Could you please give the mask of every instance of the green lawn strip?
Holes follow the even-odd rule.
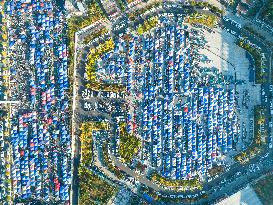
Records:
[[[264,116],[261,112],[265,112],[265,107],[261,106],[255,106],[254,109],[254,136],[253,143],[244,151],[236,155],[234,158],[236,160],[243,164],[247,163],[250,159],[254,158],[256,155],[262,151],[262,145],[264,145],[261,138],[260,128],[259,130],[260,125],[264,124],[265,127],[265,122],[266,120]],[[266,136],[266,133],[263,134]]]
[[[158,17],[152,17],[147,20],[145,20],[143,24],[138,25],[137,29],[136,30],[138,34],[138,35],[142,35],[144,33],[148,32],[152,29],[156,27],[158,24]]]
[[[217,16],[210,14],[204,14],[196,12],[190,15],[191,16],[186,17],[185,22],[191,24],[199,24],[204,25],[210,28],[212,28],[216,26],[219,18]]]
[[[141,144],[141,140],[135,136],[131,134],[127,133],[126,129],[126,125],[127,124],[123,123],[121,124],[120,125],[120,138],[119,153],[121,157],[126,163],[130,163],[135,154],[139,151]]]
[[[67,21],[68,29],[67,33],[68,37],[68,41],[69,59],[69,71],[70,71],[69,75],[71,76],[73,75],[74,57],[74,49],[75,43],[74,41],[75,33],[80,30],[100,20],[106,19],[106,17],[96,0],[90,0],[88,4],[88,9],[86,15],[82,16],[74,16],[70,17]],[[71,80],[73,80],[72,77]]]
[[[174,188],[172,189],[182,188],[185,190],[193,190],[197,189],[201,190],[202,189],[202,185],[199,180],[198,177],[194,179],[188,180],[181,179],[179,180],[174,180],[163,177],[157,173],[155,172],[150,176],[151,180],[160,184],[165,187]]]
[[[92,139],[94,131],[103,130],[108,130],[109,128],[107,123],[103,122],[83,122],[80,128],[81,132],[80,136],[81,146],[81,164],[78,169],[80,189],[80,194],[79,200],[81,205],[106,204],[111,197],[116,193],[117,189],[104,180],[100,177],[95,174],[87,168],[91,166],[93,152],[92,147],[93,139]]]
[[[86,122],[82,123],[80,128],[81,132],[80,136],[81,146],[81,163],[86,166],[89,167],[92,161],[93,149],[92,151],[93,138],[92,140],[93,135],[93,131],[100,130],[108,130],[108,124],[104,122]]]
[[[123,86],[118,84],[109,84],[98,82],[96,76],[97,66],[96,64],[98,59],[104,54],[114,49],[114,42],[112,38],[109,38],[103,43],[94,48],[91,48],[87,57],[87,62],[85,67],[87,76],[88,83],[86,87],[93,90],[102,91],[122,92],[126,91],[126,87]]]
[[[260,51],[256,48],[251,47],[251,45],[250,45],[243,40],[238,40],[236,43],[238,46],[244,49],[253,57],[255,64],[255,82],[256,84],[260,84],[265,83],[263,76],[266,74],[262,72],[263,67],[262,66],[262,57]]]
[[[8,46],[8,30],[7,19],[5,13],[5,9],[1,9],[0,14],[0,24],[1,28],[0,39],[0,68],[2,77],[1,92],[2,90],[1,98],[7,97],[9,93],[9,81],[10,81],[9,77],[8,54],[7,50]],[[0,204],[6,204],[4,203],[11,204],[15,200],[11,194],[12,188],[11,171],[11,167],[12,163],[8,157],[4,157],[4,158],[0,166],[0,169],[2,173],[2,188],[1,186],[2,197],[0,200]],[[8,142],[10,135],[10,129],[6,123],[10,122],[10,113],[8,110],[8,105],[2,105],[2,109],[0,111],[0,120],[2,121],[3,125],[2,135],[4,140]],[[8,151],[8,147],[5,146],[0,148],[0,152],[4,153]],[[0,0],[0,7],[4,8],[6,1]]]
[[[102,204],[107,204],[107,203],[112,196],[117,192],[117,188],[104,180],[90,171],[89,169],[83,166],[80,166],[79,169],[80,190],[80,193],[79,204],[83,205]]]

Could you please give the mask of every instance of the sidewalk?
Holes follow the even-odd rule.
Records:
[[[255,192],[252,188],[248,186],[244,189],[234,194],[228,198],[220,202],[215,205],[239,205],[243,204],[250,205],[263,205],[257,196]]]

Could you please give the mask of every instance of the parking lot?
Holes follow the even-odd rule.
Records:
[[[202,31],[200,34],[206,38],[203,39],[207,42],[205,47],[200,49],[200,54],[208,57],[208,60],[200,63],[199,65],[203,67],[215,67],[227,75],[232,76],[234,81],[236,75],[236,81],[238,82],[236,87],[238,106],[238,112],[240,120],[241,128],[241,133],[238,139],[235,139],[237,143],[236,151],[230,154],[232,155],[245,149],[251,144],[253,137],[253,109],[255,105],[261,105],[261,85],[254,85],[250,78],[249,72],[251,67],[249,59],[247,58],[245,50],[244,50],[235,44],[237,37],[231,33],[221,28],[218,28],[213,30],[211,33],[204,29]]]
[[[9,175],[12,186],[9,192],[12,202],[19,200],[42,200],[47,203],[53,203],[57,201],[60,204],[69,203],[69,193],[71,181],[71,150],[70,127],[68,116],[69,112],[68,109],[69,105],[68,92],[69,87],[68,78],[68,55],[66,41],[63,35],[65,24],[65,15],[62,9],[57,6],[54,1],[12,1],[6,1],[6,9],[8,24],[8,36],[9,40],[7,52],[8,54],[10,74],[10,85],[9,89],[11,99],[20,103],[10,105],[9,122],[9,152],[11,152],[10,167],[6,166],[6,171]]]
[[[230,154],[234,154],[241,150],[246,148],[251,142],[253,126],[252,124],[253,120],[250,116],[253,116],[253,112],[250,108],[260,103],[260,86],[253,86],[253,80],[249,83],[249,69],[251,66],[248,59],[246,58],[245,51],[234,45],[235,39],[233,35],[238,36],[240,35],[234,31],[224,31],[220,30],[205,36],[211,39],[204,39],[208,41],[206,46],[204,46],[204,60],[207,61],[203,65],[199,64],[203,67],[214,67],[227,76],[227,88],[230,82],[236,83],[236,97],[238,104],[236,112],[239,114],[240,126],[240,134],[236,140],[237,144],[237,149],[228,153]],[[93,108],[105,112],[100,104],[94,102],[100,101],[98,97],[92,102],[93,95],[88,99],[86,98],[82,106],[86,111],[92,111]],[[136,119],[134,119],[135,115],[132,105],[128,110],[131,115],[126,117],[126,122],[130,122],[128,130],[129,131],[139,136],[139,134],[134,127],[134,123],[130,123]],[[136,99],[133,92],[125,96],[127,100],[131,99],[131,104],[134,99],[141,101],[142,97]],[[253,166],[250,170],[254,173],[258,170],[257,166]],[[122,59],[114,60],[114,64],[118,63],[119,67]],[[238,173],[230,182],[236,179],[236,176],[239,176],[243,173]],[[147,90],[149,95],[152,89],[148,86]],[[132,87],[136,90],[136,83],[133,82]],[[148,72],[148,82],[149,80],[149,69],[144,72]],[[129,84],[131,80],[129,76],[127,83]],[[81,94],[89,93],[91,95],[89,91],[85,91]],[[150,154],[151,150],[147,149],[149,151],[144,154]],[[147,38],[149,42],[151,38],[149,35]],[[150,116],[149,109],[148,105],[148,116]],[[130,57],[134,57],[134,55],[130,53]],[[224,36],[224,39],[218,38],[219,37]],[[224,52],[218,55],[221,50]],[[108,93],[108,98],[112,94]],[[101,101],[106,101],[103,97]],[[228,182],[227,180],[222,182],[224,183]],[[130,45],[129,49],[133,50]],[[134,68],[132,68],[133,72],[134,74]],[[217,40],[217,43],[213,42]],[[148,42],[148,48],[150,43]],[[126,71],[130,74],[130,71]],[[236,55],[232,54],[236,53]],[[134,65],[133,61],[132,65]]]
[[[114,50],[103,55],[98,66],[97,79],[102,82],[124,83],[128,92],[122,97],[120,93],[96,92],[83,88],[80,93],[82,98],[81,107],[85,112],[92,111],[92,115],[101,116],[110,115],[111,110],[119,111],[113,105],[113,98],[125,98],[125,109],[127,113],[124,120],[127,124],[126,128],[128,132],[143,140],[142,153],[144,163],[151,164],[159,170],[166,166],[161,172],[165,176],[175,178],[193,178],[199,172],[205,174],[207,169],[211,168],[213,163],[221,164],[221,153],[216,150],[216,143],[223,153],[230,152],[232,147],[232,136],[237,137],[237,117],[236,117],[234,81],[224,76],[224,70],[207,67],[209,69],[190,67],[190,46],[185,44],[186,33],[180,26],[183,18],[179,18],[179,25],[174,20],[174,15],[168,14],[160,14],[161,27],[167,25],[166,30],[158,28],[153,31],[152,35],[132,36],[129,42],[124,39],[124,34],[119,34]],[[212,123],[218,123],[222,130],[227,130],[228,134],[209,135],[209,140],[202,142],[201,133],[213,133]],[[163,149],[170,150],[169,144],[177,143],[174,149],[180,149],[192,151],[192,156],[180,153],[173,157],[167,153],[163,154]],[[180,129],[181,125],[192,128],[192,135]],[[119,136],[115,136],[114,150],[118,148]],[[216,116],[218,112],[219,105],[219,121],[214,121],[212,116]],[[197,123],[191,113],[199,115]],[[151,50],[155,48],[155,57],[150,56]],[[175,39],[180,42],[179,47],[175,47]],[[199,125],[209,123],[208,129]],[[161,128],[167,129],[167,133],[161,133]],[[218,81],[221,85],[219,89],[213,87],[217,85]],[[202,114],[206,120],[201,122]],[[116,118],[111,112],[111,118]],[[156,65],[152,70],[151,64]],[[176,110],[172,115],[172,108]],[[205,146],[209,150],[206,154]],[[228,121],[227,116],[233,119]],[[163,139],[168,140],[166,145]],[[167,55],[166,62],[163,57]],[[172,128],[173,123],[177,128]],[[129,65],[125,67],[127,60]],[[125,34],[129,35],[128,29]],[[120,52],[124,54],[118,56]],[[179,76],[183,77],[179,81]],[[181,95],[184,91],[185,96]],[[209,101],[211,105],[207,106]],[[171,137],[173,131],[174,137]]]

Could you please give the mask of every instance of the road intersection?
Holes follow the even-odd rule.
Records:
[[[258,156],[250,160],[245,166],[238,163],[233,164],[229,169],[229,170],[211,181],[204,184],[202,192],[206,192],[209,197],[201,200],[196,204],[210,204],[231,195],[246,186],[250,183],[256,181],[259,177],[273,171],[273,154],[272,150],[265,146],[262,156]],[[175,195],[178,197],[181,195],[195,196],[201,193],[200,191],[196,191],[192,192],[188,191],[182,193],[178,193],[161,187],[153,183],[144,176],[140,176],[120,162],[113,156],[111,156],[114,164],[127,174],[136,179],[142,184],[151,188],[162,195]],[[266,62],[267,72],[271,73],[266,81],[271,82],[272,48],[270,48],[262,42],[260,38],[246,31],[242,27],[241,29],[229,22],[223,20],[223,25],[231,31],[235,31],[235,35],[240,36],[243,31],[248,38],[248,40],[254,44],[259,46],[268,59]],[[76,123],[75,119],[76,115],[77,99],[76,99],[79,94],[79,87],[76,85],[80,83],[77,77],[77,71],[78,65],[75,62],[74,70],[73,100],[73,107],[72,128]],[[79,143],[75,143],[78,139],[73,128],[73,141],[74,167],[78,165],[80,157],[79,148]],[[228,11],[227,16],[243,26],[252,22],[237,16]],[[72,191],[72,197],[73,201],[72,204],[77,204],[78,192],[76,186],[73,186]],[[176,8],[172,9],[163,7],[160,11],[171,11],[177,14],[183,13],[182,8]],[[77,56],[78,48],[77,44],[78,40],[78,34],[75,34],[75,48],[74,61],[77,62]],[[124,20],[125,16],[123,16],[116,20],[114,24],[118,24]],[[264,86],[268,97],[269,95],[269,83]],[[97,166],[101,166],[99,162],[99,158],[95,159]],[[105,174],[114,181],[115,177]],[[215,5],[219,6],[219,2],[215,1]],[[258,169],[253,169],[252,166],[259,167]],[[78,183],[76,178],[74,184]],[[75,177],[76,168],[73,175]]]

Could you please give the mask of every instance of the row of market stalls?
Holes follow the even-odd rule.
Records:
[[[98,79],[104,81],[123,84],[127,86],[128,100],[127,131],[141,137],[143,143],[142,152],[143,160],[148,161],[161,172],[163,176],[174,179],[191,178],[199,174],[205,175],[212,167],[213,163],[222,164],[222,156],[228,153],[233,147],[233,139],[238,136],[239,128],[238,118],[236,112],[235,86],[225,82],[225,77],[220,73],[204,70],[193,65],[193,58],[192,49],[187,38],[188,34],[188,29],[181,24],[173,22],[163,24],[149,33],[140,36],[121,34],[117,40],[114,50],[102,56],[98,69]],[[116,155],[118,153],[120,137],[117,131],[116,138]],[[204,82],[204,78],[209,80]]]
[[[1,169],[0,167],[0,202],[6,199],[6,197],[10,195],[11,187],[11,186],[8,182],[9,178],[9,174],[5,170],[10,168],[9,163],[9,150],[7,141],[8,125],[8,120],[7,118],[1,121],[0,122],[0,165]]]
[[[65,34],[65,17],[64,12],[57,9],[55,0],[9,0],[6,4],[6,12],[9,16],[9,49],[11,77],[17,80],[11,85],[11,89],[17,90],[19,94],[24,93],[20,106],[12,106],[11,119],[11,133],[10,140],[13,156],[12,155],[13,164],[11,169],[12,191],[18,200],[30,198],[48,202],[58,201],[58,203],[68,203],[71,180],[71,141],[69,132],[68,103],[68,67],[67,50]]]

